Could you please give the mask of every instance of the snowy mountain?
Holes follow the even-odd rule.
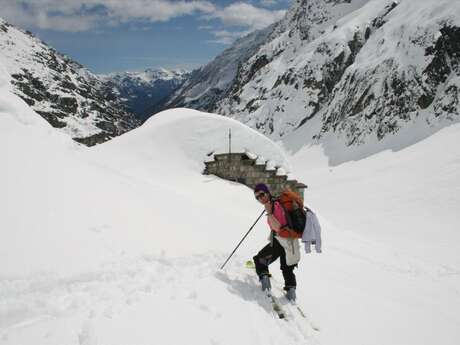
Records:
[[[40,345],[213,344],[229,345],[306,344],[430,344],[458,345],[460,338],[460,246],[458,211],[460,207],[460,148],[458,144],[460,124],[454,124],[413,145],[394,151],[388,150],[363,159],[332,166],[323,145],[303,146],[292,156],[264,136],[234,120],[187,109],[168,110],[152,117],[140,127],[95,147],[84,147],[53,128],[22,100],[11,92],[10,75],[0,67],[0,191],[0,342],[5,345],[32,344]],[[223,271],[218,268],[261,212],[251,190],[242,185],[201,174],[208,152],[226,150],[229,126],[233,132],[235,150],[247,149],[261,154],[283,165],[311,187],[306,192],[306,203],[317,212],[323,227],[323,253],[304,255],[296,272],[298,303],[307,315],[305,319],[281,297],[282,277],[276,262],[271,268],[274,291],[287,311],[287,320],[277,320],[261,291],[255,273],[243,266],[267,242],[268,228],[265,220],[261,219]],[[342,154],[352,149],[341,146]]]
[[[136,115],[139,120],[144,121],[154,113],[158,112],[157,105],[166,98],[170,96],[183,82],[189,76],[189,72],[182,70],[148,69],[141,72],[128,72],[112,73],[101,77],[105,80],[112,82],[115,86],[115,93],[121,97],[121,100],[129,111]]]
[[[0,19],[0,64],[4,66],[11,79],[13,91],[53,126],[60,129],[79,142],[89,145],[103,142],[138,126],[140,122],[132,114],[125,110],[117,95],[113,91],[113,85],[93,74],[76,62],[57,52],[35,37],[30,33],[21,30]]]
[[[194,74],[195,83],[191,89],[186,82],[170,104],[210,110],[236,119],[275,139],[279,139],[303,126],[314,126],[314,131],[304,142],[312,142],[327,136],[340,137],[345,145],[358,145],[375,138],[379,140],[398,131],[417,119],[423,119],[427,127],[459,121],[460,107],[460,2],[452,0],[393,1],[387,0],[297,0],[282,20],[265,31],[262,39],[253,42],[248,53],[225,79],[223,84],[208,82],[221,74],[219,68],[211,77],[203,72],[225,60],[228,53],[236,49],[238,44],[228,50],[211,63]],[[214,97],[208,97],[212,86]],[[209,93],[194,92],[204,90]]]

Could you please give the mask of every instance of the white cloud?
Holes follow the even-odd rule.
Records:
[[[158,0],[71,0],[0,0],[0,5],[2,9],[1,16],[15,24],[23,26],[45,29],[54,29],[58,31],[85,31],[103,25],[116,25],[132,21],[141,20],[154,22],[161,21],[167,21],[175,17],[200,13],[204,14],[216,12],[216,8],[211,2],[203,0],[186,1]]]
[[[95,27],[98,21],[96,16],[88,14],[84,15],[80,15],[67,10],[65,11],[59,12],[59,15],[51,15],[48,13],[52,12],[48,9],[48,3],[44,3],[43,7],[36,6],[36,4],[30,4],[24,1],[18,1],[0,0],[1,11],[0,16],[13,24],[23,27],[30,28],[52,29],[58,31],[68,31],[72,32],[79,31],[85,31]]]
[[[285,10],[271,10],[258,7],[242,2],[237,2],[221,8],[206,0],[195,0],[191,1],[179,0],[39,0],[0,0],[1,11],[0,16],[17,25],[28,28],[34,28],[73,32],[93,30],[105,26],[115,27],[121,24],[132,23],[130,30],[145,28],[146,22],[164,22],[176,17],[188,15],[199,15],[200,20],[206,20],[210,23],[201,25],[198,29],[209,31],[216,39],[209,42],[229,45],[236,39],[254,30],[263,28],[282,18],[285,14]],[[269,5],[279,0],[260,0],[262,4]],[[215,20],[220,21],[220,25],[216,25]]]
[[[196,0],[190,1],[178,0],[49,0],[0,0],[2,11],[0,15],[14,24],[31,28],[52,29],[59,31],[84,31],[103,26],[115,26],[133,21],[148,21],[153,22],[166,21],[179,16],[198,14],[203,18],[220,20],[226,26],[237,26],[253,30],[265,27],[282,17],[286,11],[272,11],[241,2],[235,3],[223,8],[219,8],[211,2],[206,0]],[[275,0],[261,0],[266,2],[277,1]]]
[[[235,32],[224,30],[217,30],[211,32],[216,38],[215,40],[211,40],[208,42],[215,43],[216,43],[228,45],[232,44],[236,39],[245,35],[249,33],[251,31]]]
[[[40,12],[35,18],[35,22],[37,27],[44,29],[49,29],[59,31],[69,31],[71,32],[86,31],[95,27],[96,27],[99,20],[99,16],[85,15],[74,15],[50,17],[46,12]]]
[[[260,0],[260,4],[263,6],[267,6],[268,7],[276,5],[278,2],[278,0]]]
[[[99,0],[102,2],[106,2],[105,6],[109,9],[109,15],[119,18],[123,23],[134,19],[145,19],[153,22],[158,21],[167,21],[175,17],[197,13],[211,13],[215,11],[215,6],[211,3],[207,1],[179,1],[157,0],[130,0],[130,2],[118,0]]]
[[[219,18],[225,25],[234,26],[247,27],[254,30],[264,28],[273,23],[281,19],[284,15],[286,11],[284,10],[271,11],[266,9],[256,7],[247,3],[239,2],[230,5],[222,9],[220,9],[210,15],[211,18]]]

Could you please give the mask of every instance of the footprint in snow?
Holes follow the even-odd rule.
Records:
[[[203,304],[200,304],[199,307],[202,311],[209,312],[210,312],[210,310],[208,306]]]
[[[83,325],[79,334],[78,335],[79,345],[97,345],[97,338],[95,330],[93,324],[88,321],[83,324]]]

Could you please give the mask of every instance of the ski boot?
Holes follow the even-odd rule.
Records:
[[[262,291],[267,292],[271,290],[271,286],[270,279],[268,274],[265,274],[261,276],[260,279]]]
[[[285,288],[286,292],[286,297],[289,301],[294,302],[295,302],[296,298],[296,288],[294,287],[287,287]]]

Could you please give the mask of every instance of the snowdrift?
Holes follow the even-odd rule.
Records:
[[[184,109],[167,111],[151,119],[141,128],[89,151],[64,137],[50,134],[51,128],[23,104],[21,108],[2,117],[2,139],[6,170],[2,171],[2,180],[5,186],[2,202],[6,215],[1,221],[7,240],[2,242],[1,273],[13,275],[40,271],[67,273],[95,267],[118,256],[164,251],[178,255],[216,249],[229,250],[238,237],[257,216],[260,208],[253,199],[252,192],[246,187],[226,182],[220,182],[218,178],[201,174],[209,152],[226,152],[228,129],[233,129],[233,152],[247,150],[261,154],[268,160],[289,169],[287,159],[279,147],[263,136],[233,120]],[[13,115],[25,112],[23,116],[31,119],[28,128]]]

